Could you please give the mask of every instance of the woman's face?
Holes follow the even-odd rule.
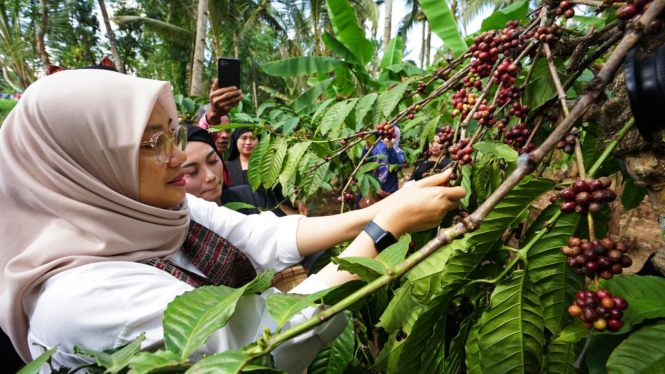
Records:
[[[171,157],[167,163],[158,163],[151,146],[140,146],[139,155],[139,201],[144,204],[160,208],[165,208],[180,204],[185,198],[185,183],[182,165],[186,160],[186,154],[177,147],[173,146]],[[141,141],[149,141],[154,134],[160,131],[171,133],[170,126],[171,119],[167,115],[159,103],[155,104],[146,126]]]
[[[186,152],[187,160],[183,167],[186,183],[186,192],[209,201],[217,202],[222,194],[223,171],[223,165],[215,150],[211,148],[209,144],[199,141],[187,142]]]
[[[438,135],[436,135],[435,134],[433,143],[430,143],[430,147],[431,155],[434,156],[439,156],[442,150],[441,144],[439,142],[440,139]]]
[[[240,137],[237,142],[237,146],[241,155],[248,157],[250,156],[253,149],[258,143],[258,139],[254,136],[253,132],[247,132]]]

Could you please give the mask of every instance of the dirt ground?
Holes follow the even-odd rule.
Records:
[[[663,241],[663,237],[659,236],[661,230],[658,224],[648,196],[647,195],[641,205],[636,208],[623,240],[631,249],[629,252],[633,260],[633,265],[623,271],[628,274],[634,273],[640,270],[647,259],[652,253],[656,252]],[[321,197],[315,203],[315,215],[320,216],[331,215],[340,213],[341,204],[336,201],[338,192],[334,191],[325,191]],[[549,194],[539,200],[534,206],[541,209],[550,204],[548,199],[553,195]],[[400,178],[399,184],[400,188],[410,177],[412,168],[403,170],[404,178]],[[626,224],[628,214],[620,205],[621,213],[621,220],[620,227],[622,231]],[[562,176],[566,179],[567,175]]]

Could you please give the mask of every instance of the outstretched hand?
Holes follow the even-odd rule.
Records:
[[[423,179],[409,186],[402,188],[377,204],[380,209],[374,220],[381,228],[389,231],[398,237],[407,232],[416,232],[425,230],[438,226],[448,211],[459,208],[461,199],[466,195],[466,191],[460,187],[440,187],[440,185],[448,180],[453,170],[448,170],[442,173]]]
[[[210,106],[206,114],[208,123],[212,126],[219,125],[222,116],[227,115],[244,97],[242,94],[240,89],[235,87],[230,87],[218,88],[218,81],[217,78],[214,82],[209,95]]]

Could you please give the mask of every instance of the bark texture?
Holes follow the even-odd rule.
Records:
[[[385,4],[384,32],[383,39],[383,46],[384,52],[387,48],[391,38],[391,30],[392,10],[393,0],[386,0],[384,4]]]
[[[46,0],[40,0],[41,13],[42,17],[42,21],[40,26],[36,34],[36,47],[38,51],[41,60],[44,67],[48,67],[50,63],[49,57],[45,49],[44,37],[46,33],[48,25],[48,9],[46,5]]]
[[[190,90],[190,96],[201,96],[202,90],[202,83],[204,58],[205,44],[207,33],[209,2],[208,0],[198,0],[196,37],[194,54]]]
[[[110,23],[107,11],[105,5],[104,0],[98,0],[103,19],[105,26],[110,47],[112,52],[116,67],[121,73],[125,74],[125,68],[118,50],[116,41],[114,33]]]

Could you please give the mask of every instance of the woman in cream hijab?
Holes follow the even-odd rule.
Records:
[[[32,84],[0,129],[0,202],[0,324],[26,363],[43,352],[34,342],[49,349],[59,344],[53,365],[75,367],[87,360],[73,353],[72,346],[99,351],[125,345],[142,332],[147,332],[141,348],[150,351],[164,347],[161,321],[166,305],[178,295],[200,285],[219,284],[237,286],[252,278],[254,272],[274,267],[278,271],[300,261],[301,256],[320,251],[347,240],[354,240],[342,256],[376,256],[373,240],[361,229],[371,220],[398,237],[408,231],[418,231],[437,225],[447,210],[456,207],[464,190],[437,187],[447,176],[430,178],[409,188],[407,194],[399,193],[370,209],[330,217],[308,218],[293,216],[279,219],[270,214],[246,216],[185,194],[181,165],[186,159],[176,138],[179,123],[169,83],[137,78],[99,69],[57,72]],[[275,328],[266,311],[264,295],[254,295],[242,300],[234,317],[197,352],[198,356],[238,348],[255,340],[265,326]],[[337,318],[298,339],[298,343],[286,344],[273,352],[277,366],[289,372],[301,373],[322,346],[329,343],[346,325],[344,318]],[[355,278],[331,264],[292,292],[311,293]],[[227,265],[214,274],[203,270],[204,265],[189,260],[190,251],[207,250],[206,244],[228,252]],[[212,243],[189,243],[198,230],[214,230]],[[316,311],[306,310],[292,320],[294,324],[312,316]],[[167,148],[156,147],[157,141],[169,143]]]

